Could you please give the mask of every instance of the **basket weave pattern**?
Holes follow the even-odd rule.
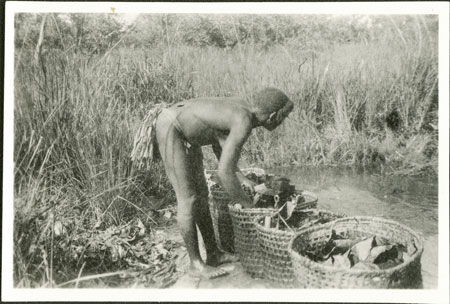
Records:
[[[264,276],[262,251],[260,249],[257,237],[257,231],[254,222],[257,217],[265,215],[271,215],[275,213],[275,209],[260,208],[248,209],[237,209],[233,206],[229,204],[229,208],[233,225],[233,229],[235,236],[235,248],[244,269],[248,273],[253,277],[257,278],[261,278]]]
[[[230,214],[228,209],[228,205],[230,201],[229,195],[223,190],[212,190],[209,201],[209,207],[212,219],[215,237],[218,247],[222,250],[231,253],[235,253],[234,242],[234,236],[232,222]]]
[[[269,279],[275,283],[277,287],[282,287],[289,288],[296,287],[296,282],[289,251],[289,243],[295,233],[314,224],[312,223],[308,223],[300,227],[293,228],[294,231],[288,230],[281,230],[274,228],[266,228],[262,225],[264,222],[264,216],[256,218],[255,223],[258,239],[262,252],[264,264],[264,277]],[[322,210],[318,210],[318,214],[325,214],[329,217],[335,219],[339,218],[344,216]],[[273,215],[274,218],[277,215]]]
[[[235,253],[234,238],[233,227],[231,218],[228,207],[231,202],[229,195],[222,187],[213,189],[209,189],[210,197],[208,201],[210,212],[212,219],[215,237],[218,247],[222,250],[231,253]],[[245,168],[240,171],[245,175],[250,173],[254,173],[258,175],[264,175],[265,171],[260,168]],[[205,170],[205,174],[215,175],[219,172],[216,170]]]
[[[294,236],[289,245],[289,250],[292,260],[294,271],[299,287],[306,288],[371,288],[375,289],[380,288],[384,289],[391,288],[422,288],[421,265],[420,259],[423,252],[423,238],[408,227],[393,221],[374,217],[347,217],[322,225],[302,229]],[[314,262],[301,253],[307,251],[320,252],[330,237],[332,228],[338,233],[347,233],[353,237],[359,237],[375,235],[386,238],[391,242],[405,245],[413,241],[417,249],[410,259],[392,268],[366,271],[362,270],[343,269]]]

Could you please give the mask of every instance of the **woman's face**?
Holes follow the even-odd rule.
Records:
[[[289,115],[290,111],[286,113],[285,113],[280,110],[277,112],[273,112],[268,116],[267,120],[264,121],[262,125],[264,128],[270,131],[274,130],[277,127],[283,122],[285,118]]]

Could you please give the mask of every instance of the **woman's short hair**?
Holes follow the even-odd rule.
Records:
[[[283,115],[287,115],[293,108],[293,104],[290,100],[281,90],[274,88],[268,87],[270,88],[265,88],[259,91],[254,95],[253,102],[253,107],[258,111],[262,113],[269,113],[278,112],[279,116]]]

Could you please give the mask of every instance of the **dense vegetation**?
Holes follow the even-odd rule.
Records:
[[[375,169],[386,174],[433,174],[437,173],[438,77],[437,42],[437,17],[433,16],[273,16],[141,15],[130,25],[111,15],[77,14],[17,14],[15,20],[15,176],[14,279],[17,286],[46,286],[72,279],[81,273],[80,266],[85,273],[108,271],[125,264],[98,262],[114,255],[118,247],[104,246],[98,258],[92,235],[111,227],[121,227],[138,219],[149,229],[158,222],[158,211],[175,202],[161,165],[156,164],[150,171],[140,171],[133,167],[130,158],[134,131],[145,114],[155,103],[171,103],[197,96],[249,96],[262,87],[273,86],[282,90],[295,102],[295,109],[286,122],[273,133],[257,129],[244,148],[240,163],[265,167],[285,165],[352,165]],[[210,150],[206,149],[207,166],[215,166]]]

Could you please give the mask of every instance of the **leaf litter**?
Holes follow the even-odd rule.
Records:
[[[78,281],[87,281],[83,286],[92,287],[92,280],[88,280],[91,274],[95,272],[94,278],[102,278],[101,284],[124,287],[129,286],[137,286],[159,288],[165,288],[175,283],[180,274],[177,270],[176,260],[182,247],[182,243],[168,239],[164,231],[160,230],[149,231],[139,218],[119,226],[113,225],[104,230],[96,229],[89,231],[83,231],[74,235],[68,246],[68,264],[77,265],[86,264],[86,280],[82,278]],[[77,280],[72,280],[59,285],[69,285]],[[114,272],[100,274],[105,270]],[[116,270],[124,270],[116,273]]]

